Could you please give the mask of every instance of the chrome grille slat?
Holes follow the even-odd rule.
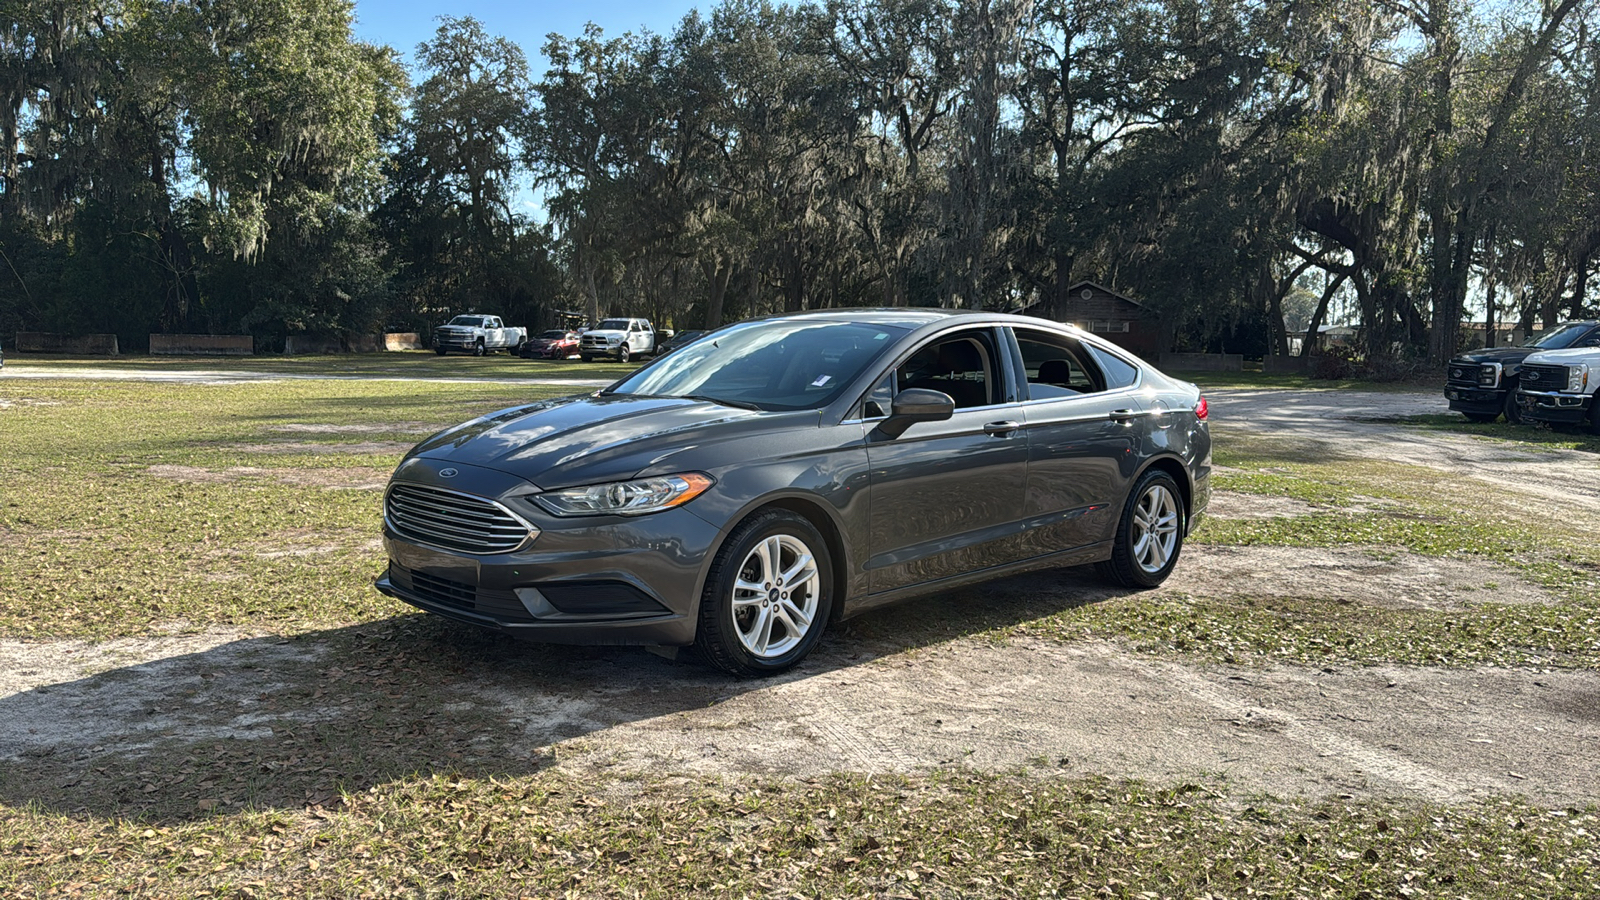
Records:
[[[396,498],[394,506],[421,517],[431,517],[451,521],[459,519],[487,527],[494,527],[499,520],[498,516],[487,514],[479,510],[463,509],[456,507],[429,507],[408,498]]]
[[[476,554],[491,554],[509,552],[522,546],[535,532],[498,503],[485,499],[420,485],[400,483],[391,486],[386,496],[386,514],[392,528],[400,537],[440,548]]]

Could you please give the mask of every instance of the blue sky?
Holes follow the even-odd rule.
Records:
[[[690,9],[710,10],[712,3],[690,0],[583,0],[579,2],[476,0],[357,0],[354,33],[359,39],[390,45],[401,51],[405,59],[411,62],[417,44],[432,37],[441,15],[470,16],[482,22],[489,33],[507,38],[520,45],[529,58],[531,74],[536,80],[545,70],[540,52],[547,34],[554,32],[569,36],[579,35],[590,20],[601,27],[607,35],[616,36],[643,28],[667,35]]]

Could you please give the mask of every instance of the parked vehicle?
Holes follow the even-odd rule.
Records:
[[[662,350],[663,354],[672,352],[696,341],[710,332],[706,330],[689,330],[677,333],[664,343]]]
[[[657,351],[655,331],[648,320],[640,318],[609,318],[601,321],[598,325],[582,334],[580,338],[580,356],[586,362],[602,357],[628,363],[633,357],[654,355]]]
[[[516,351],[527,340],[526,328],[504,326],[499,316],[471,314],[455,316],[449,323],[434,329],[433,346],[437,354],[443,355],[452,350],[482,356],[489,352],[500,350]]]
[[[519,350],[517,355],[527,358],[567,359],[578,353],[579,338],[576,333],[562,329],[546,330],[536,337],[527,340]]]
[[[1481,349],[1457,356],[1448,363],[1445,393],[1450,409],[1460,412],[1471,422],[1488,422],[1503,414],[1508,422],[1518,422],[1521,414],[1517,394],[1523,364],[1529,356],[1543,350],[1556,350],[1571,347],[1600,345],[1600,322],[1582,321],[1560,325],[1518,347]]]
[[[1518,398],[1523,420],[1561,425],[1585,425],[1591,433],[1600,434],[1600,404],[1595,403],[1596,389],[1600,382],[1600,340],[1584,339],[1581,346],[1535,353],[1523,360]]]
[[[385,493],[384,542],[390,565],[376,589],[433,613],[540,641],[699,646],[714,665],[740,675],[780,672],[806,657],[828,624],[878,606],[1020,571],[1095,563],[1110,581],[1138,589],[1166,580],[1210,497],[1211,449],[1207,402],[1194,385],[1170,377],[1082,330],[1021,316],[924,309],[815,311],[743,322],[656,360],[602,391],[506,409],[438,433],[406,454]]]

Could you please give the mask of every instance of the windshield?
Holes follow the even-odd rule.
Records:
[[[469,316],[464,315],[454,317],[448,324],[454,326],[482,327],[484,323],[483,318],[476,316]]]
[[[777,319],[734,325],[678,350],[620,383],[611,393],[657,396],[691,397],[766,410],[817,409],[829,403],[874,360],[906,332],[897,326]]]
[[[1557,328],[1528,342],[1524,346],[1542,349],[1565,349],[1573,345],[1588,329],[1588,325],[1568,324]]]
[[[629,326],[629,320],[625,319],[608,319],[602,321],[596,328],[596,330],[628,330]]]
[[[549,330],[541,334],[540,337],[547,340],[557,340],[565,338],[567,332],[560,330]]]

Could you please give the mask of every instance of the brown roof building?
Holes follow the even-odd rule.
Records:
[[[1161,351],[1163,340],[1161,323],[1156,313],[1131,298],[1091,281],[1082,281],[1067,289],[1065,300],[1056,308],[1042,300],[1017,311],[1075,325],[1119,345],[1133,353],[1151,360],[1155,360]]]

